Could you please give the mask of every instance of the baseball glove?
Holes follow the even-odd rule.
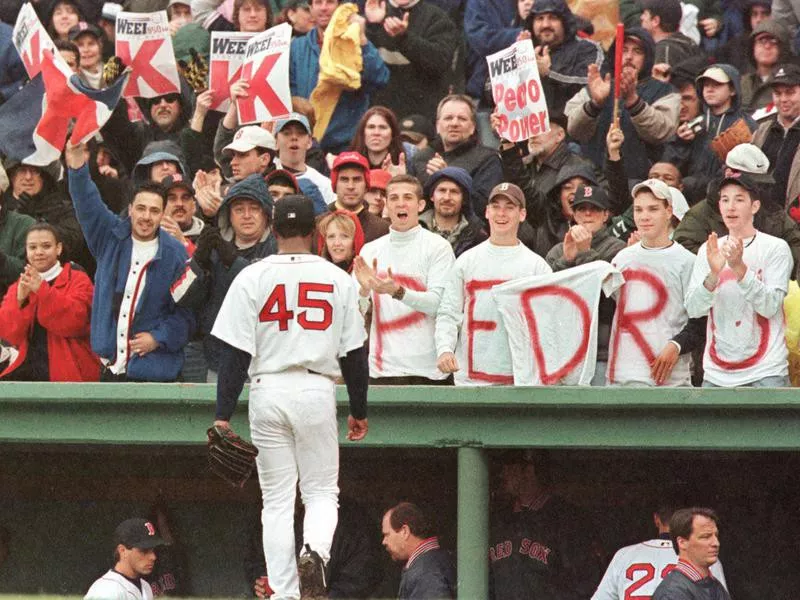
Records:
[[[712,149],[722,162],[724,162],[729,151],[741,143],[750,143],[752,139],[752,133],[746,123],[743,119],[739,119],[734,124],[712,140],[710,144]]]
[[[191,59],[187,62],[183,61],[178,61],[183,70],[183,74],[190,87],[198,94],[208,89],[208,84],[209,68],[208,64],[202,56],[194,48],[190,48]]]
[[[255,462],[258,451],[254,445],[242,439],[230,429],[217,426],[213,426],[207,430],[208,442],[208,463],[211,471],[235,487],[242,488],[250,477],[255,467]]]
[[[126,67],[122,60],[116,56],[111,56],[106,62],[103,67],[103,79],[108,86],[111,86],[125,71]]]

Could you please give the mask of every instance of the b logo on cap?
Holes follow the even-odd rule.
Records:
[[[593,193],[592,187],[586,186],[584,188],[584,197],[587,198],[591,197]]]
[[[240,129],[236,134],[234,137],[234,139],[240,139],[244,134],[244,130],[242,129]]]
[[[499,187],[499,191],[503,191],[504,192],[508,190],[509,188],[509,184],[507,183],[501,183]]]
[[[145,522],[144,525],[148,532],[149,537],[150,536],[155,536],[155,529],[153,525],[149,522]]]

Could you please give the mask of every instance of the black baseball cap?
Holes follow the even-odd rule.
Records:
[[[719,188],[720,189],[727,184],[733,184],[741,186],[751,193],[753,199],[760,199],[763,189],[759,182],[759,180],[751,174],[743,172],[736,172],[726,176],[720,181]]]
[[[431,122],[424,116],[420,114],[415,114],[402,118],[399,123],[400,129],[400,136],[401,140],[417,144],[426,138],[431,141],[435,136],[435,130]]]
[[[68,33],[68,40],[74,42],[79,37],[85,34],[89,34],[100,40],[102,40],[104,36],[99,27],[91,23],[81,21],[70,29]]]
[[[608,197],[604,189],[598,186],[578,186],[572,203],[573,209],[582,204],[591,204],[603,210],[610,210],[610,205]]]
[[[278,235],[283,235],[283,232],[289,230],[294,232],[294,236],[299,234],[295,232],[307,232],[306,235],[314,232],[316,217],[312,200],[304,195],[296,194],[286,196],[274,205],[273,214],[273,227]]]
[[[768,81],[770,86],[779,85],[785,85],[789,86],[800,85],[800,66],[788,63],[790,64],[783,64],[778,66]]]
[[[154,526],[150,521],[142,518],[133,518],[122,522],[117,527],[114,533],[114,545],[122,544],[128,548],[135,548],[145,550],[154,548],[165,544],[165,541],[158,535]]]
[[[167,192],[171,189],[177,187],[181,187],[188,191],[191,196],[195,197],[195,191],[190,181],[181,174],[177,173],[163,178],[161,184]]]

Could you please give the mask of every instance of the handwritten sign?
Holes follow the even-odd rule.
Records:
[[[499,113],[501,124],[498,132],[502,138],[515,142],[523,141],[549,131],[549,115],[536,61],[535,51],[531,40],[522,40],[503,50],[487,57],[493,97]]]

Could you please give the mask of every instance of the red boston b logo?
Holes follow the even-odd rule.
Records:
[[[153,525],[149,522],[145,522],[144,526],[147,530],[149,536],[155,536],[155,529]]]

